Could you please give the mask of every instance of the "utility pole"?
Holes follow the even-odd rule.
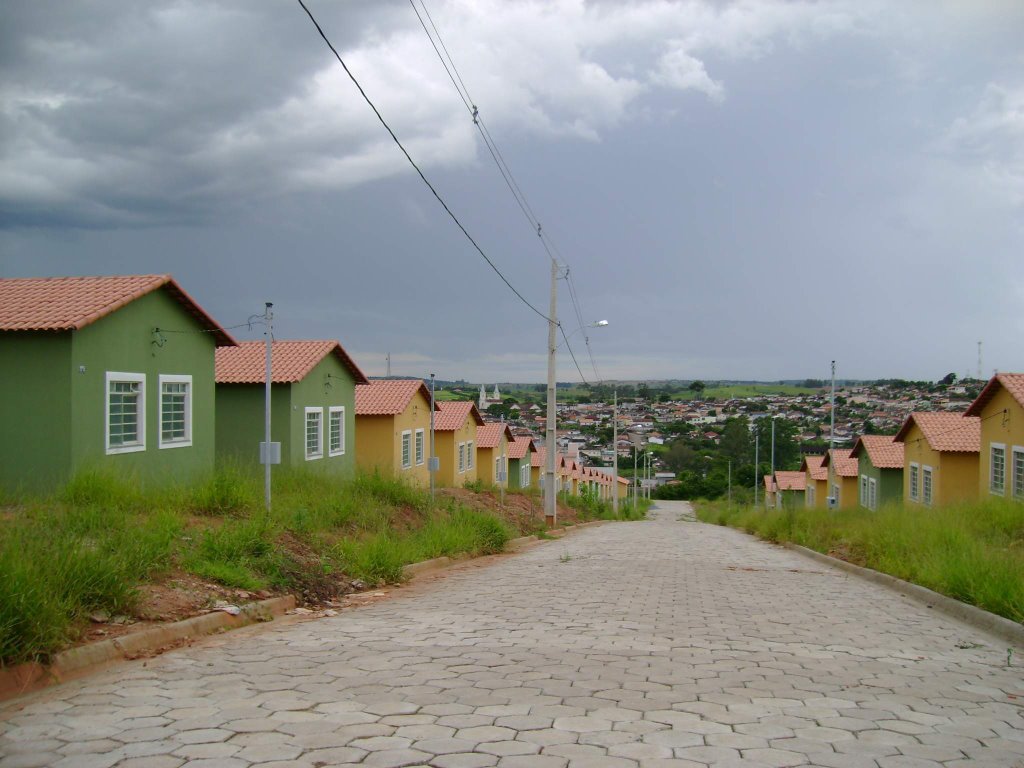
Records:
[[[556,417],[556,348],[558,264],[553,258],[551,264],[550,301],[548,329],[547,407],[546,430],[546,457],[544,499],[546,525],[553,528],[557,523],[557,510],[555,488]]]
[[[635,515],[637,509],[637,497],[639,490],[638,463],[637,465],[637,446],[634,441],[634,461],[633,474],[634,478],[633,489],[633,510]]]
[[[430,488],[431,502],[433,503],[435,495],[435,474],[436,470],[435,449],[435,373],[430,373],[430,393],[431,397],[430,408],[430,442],[429,447],[428,470],[430,482]],[[390,355],[388,355],[388,373],[390,377]]]
[[[731,458],[728,463],[728,506],[731,510]]]
[[[977,378],[979,381],[982,380],[983,373],[982,356],[982,342],[980,339],[977,343],[978,353],[977,374]]]
[[[831,361],[831,385],[830,408],[830,436],[829,447],[830,457],[835,444],[835,438],[834,434],[835,428],[835,360]]]
[[[755,433],[755,455],[754,478],[754,503],[756,509],[758,500],[758,489],[760,481],[759,472],[759,434]]]
[[[773,415],[772,419],[771,442],[771,471],[772,481],[774,485],[775,460],[775,439],[776,419]]]
[[[390,353],[386,353],[386,378],[391,379],[391,362]]]
[[[613,395],[613,484],[612,482],[613,494],[612,498],[613,504],[613,514],[616,519],[618,518],[619,505],[618,486],[618,478],[617,425],[617,386]]]
[[[273,315],[271,302],[266,302],[264,318],[265,326],[265,448],[264,452],[265,468],[264,474],[265,506],[268,513],[271,509],[271,403],[272,381],[272,325]]]

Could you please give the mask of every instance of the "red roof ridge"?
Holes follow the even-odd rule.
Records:
[[[333,353],[349,371],[357,384],[365,384],[369,381],[337,340],[274,340],[272,344],[272,383],[294,383],[302,380],[328,355]],[[260,384],[265,382],[265,341],[245,341],[234,347],[227,347],[216,349],[215,366],[215,379],[218,384]]]
[[[468,401],[437,401],[438,412],[435,418],[434,431],[455,431],[462,428],[471,415],[476,425],[481,425],[485,423],[475,403]]]
[[[403,412],[418,391],[429,406],[431,400],[430,393],[422,379],[385,379],[381,380],[371,380],[366,384],[356,385],[356,416],[393,416]],[[436,401],[434,410],[439,410]]]
[[[27,278],[0,278],[0,331],[66,331],[79,330],[114,312],[135,300],[163,287],[207,331],[212,334],[218,346],[234,346],[238,342],[218,323],[168,274],[142,275],[86,276]]]
[[[921,432],[925,441],[931,449],[940,452],[979,453],[981,448],[980,418],[959,413],[940,411],[938,412],[912,412],[894,438],[896,442],[905,443],[907,435],[912,425],[916,425]]]
[[[504,433],[508,442],[512,441],[514,437],[508,424],[504,422],[489,422],[477,427],[477,448],[495,448],[500,442],[501,437]]]
[[[1024,373],[998,373],[992,377],[966,411],[964,416],[980,416],[983,408],[994,395],[997,389],[1001,387],[1005,389],[1022,408],[1024,408]]]
[[[508,459],[522,459],[529,453],[535,453],[537,450],[532,437],[515,437],[510,444],[508,450]]]
[[[863,435],[858,438],[851,452],[851,458],[857,458],[864,452],[873,466],[880,469],[902,469],[904,465],[904,443],[895,442],[894,435]]]

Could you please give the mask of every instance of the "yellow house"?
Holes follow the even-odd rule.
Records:
[[[542,447],[537,447],[536,453],[531,454],[531,486],[538,488],[543,488],[543,478],[545,474],[546,466],[546,449]]]
[[[903,503],[918,503],[931,506],[978,498],[979,484],[980,421],[978,417],[946,412],[913,412],[907,419],[893,440],[905,446]]]
[[[767,510],[775,507],[776,503],[777,487],[775,482],[771,475],[763,475],[764,493],[764,503]]]
[[[514,439],[510,427],[504,422],[488,423],[476,427],[476,448],[477,478],[485,484],[498,486],[507,487],[507,478],[499,481],[499,477],[503,477],[507,471],[508,445]]]
[[[801,466],[801,470],[805,473],[806,481],[805,505],[809,508],[821,509],[827,507],[828,487],[828,470],[823,465],[825,457],[820,455],[809,455],[804,457]]]
[[[430,393],[421,379],[407,380],[378,380],[356,386],[355,406],[356,416],[356,452],[357,466],[362,469],[400,478],[420,487],[429,486],[428,463],[430,424]]]
[[[980,417],[980,445],[978,487],[981,498],[991,495],[1024,501],[1024,373],[1001,373],[992,378],[966,412],[966,417]]]
[[[436,403],[439,410],[435,417],[435,454],[439,459],[439,468],[435,481],[439,487],[456,487],[475,482],[477,478],[476,445],[476,435],[477,427],[485,423],[476,405],[468,401],[448,401]]]
[[[827,469],[827,480],[828,496],[834,499],[834,508],[841,509],[856,509],[859,504],[859,488],[858,483],[859,467],[858,460],[851,457],[852,449],[831,449],[823,458],[822,466]]]

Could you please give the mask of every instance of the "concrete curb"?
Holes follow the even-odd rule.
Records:
[[[929,589],[868,568],[862,567],[799,545],[786,543],[786,548],[810,558],[898,592],[903,595],[981,630],[986,631],[1024,649],[1024,626],[1013,621],[933,591]]]
[[[220,611],[213,612],[114,638],[69,649],[55,655],[48,666],[35,662],[0,669],[0,701],[67,680],[98,669],[113,662],[137,658],[139,654],[155,650],[188,639],[270,620],[294,608],[296,603],[294,595],[272,598],[243,606],[240,614],[236,616]]]

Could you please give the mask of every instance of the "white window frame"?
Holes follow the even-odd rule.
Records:
[[[1007,453],[1005,444],[993,442],[989,444],[989,491],[991,495],[1006,496],[1007,464]],[[1002,475],[1000,487],[997,489],[995,485],[995,454],[997,450],[1001,453],[1002,463]]]
[[[1011,450],[1011,474],[1010,497],[1016,500],[1024,501],[1024,446],[1014,445]],[[1018,469],[1018,456],[1021,463],[1020,469]]]
[[[414,458],[416,466],[420,466],[424,464],[425,448],[425,430],[422,428],[415,430],[414,449]]]
[[[805,499],[805,507],[813,508],[815,504],[815,490],[812,480],[812,485],[809,485],[806,490]]]
[[[333,457],[343,455],[346,453],[345,441],[346,443],[345,406],[329,406],[329,413],[327,433],[328,451],[328,456]],[[331,431],[332,423],[337,415],[338,418],[340,443],[340,448],[334,449],[331,444]]]
[[[466,465],[467,470],[475,468],[475,441],[468,441],[466,444],[467,448]]]
[[[159,388],[158,417],[159,424],[158,433],[158,449],[186,447],[192,447],[192,400],[193,394],[192,375],[159,374],[158,379]],[[164,383],[187,384],[184,413],[185,438],[178,440],[165,440],[163,435],[164,431],[164,415],[163,411],[164,397],[163,387]]]
[[[908,480],[909,484],[909,501],[919,502],[921,498],[919,485],[920,483],[920,466],[916,461],[909,464]]]
[[[922,465],[922,491],[921,498],[923,503],[927,506],[931,506],[934,499],[934,476],[933,467],[926,465]],[[927,484],[924,482],[927,478]]]
[[[523,463],[520,468],[520,485],[523,489],[529,487],[530,483],[530,467],[528,463]]]
[[[835,501],[836,508],[840,505],[841,497],[841,486],[837,483],[832,483],[832,495]]]
[[[461,441],[458,445],[458,473],[465,473],[466,469],[466,443]]]
[[[303,436],[304,454],[306,461],[318,460],[324,458],[324,430],[323,407],[318,407],[306,406],[304,410]],[[317,448],[315,453],[310,453],[309,448],[309,428],[310,416],[314,414],[317,416]]]
[[[146,451],[146,374],[107,371],[105,377],[104,402],[104,429],[105,451],[108,455]],[[112,383],[139,383],[137,406],[137,440],[131,444],[112,446],[110,440],[110,388]]]
[[[859,486],[860,505],[863,507],[868,507],[868,477],[864,474],[860,474],[860,488]]]
[[[868,503],[867,505],[870,510],[877,511],[877,480],[874,478],[868,478]]]
[[[403,470],[411,468],[412,464],[412,430],[403,430],[401,434],[401,467]]]

